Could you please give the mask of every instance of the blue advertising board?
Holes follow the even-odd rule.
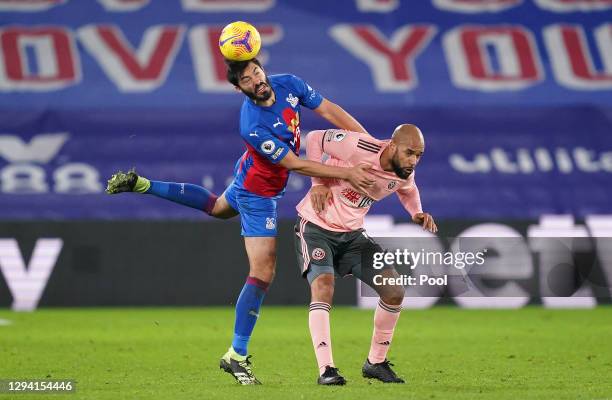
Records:
[[[102,194],[106,180],[114,170],[133,167],[149,178],[201,184],[220,194],[227,184],[235,161],[246,148],[238,135],[238,111],[244,97],[225,81],[224,65],[215,43],[224,24],[241,18],[258,26],[264,42],[260,56],[268,73],[292,73],[301,77],[326,97],[352,113],[376,138],[387,138],[398,123],[416,123],[426,135],[426,152],[416,172],[424,208],[439,218],[535,218],[544,213],[566,213],[578,216],[612,213],[612,2],[605,0],[437,0],[412,2],[396,0],[345,0],[326,2],[255,0],[87,0],[0,0],[0,219],[199,218],[198,212],[146,196],[129,195],[113,197]],[[309,179],[294,174],[279,208],[279,216],[290,218],[309,185]],[[329,128],[329,123],[306,110],[300,119],[302,135],[313,129]],[[407,215],[397,200],[391,198],[373,206],[372,213],[389,213],[401,218]]]

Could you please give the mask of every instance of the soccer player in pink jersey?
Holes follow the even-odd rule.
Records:
[[[309,317],[309,327],[319,370],[318,384],[327,385],[342,385],[347,382],[339,373],[333,362],[329,318],[333,295],[335,275],[342,276],[351,274],[374,289],[380,297],[374,316],[374,327],[370,350],[362,369],[362,376],[388,382],[401,383],[405,381],[396,375],[386,357],[400,312],[404,293],[403,286],[387,285],[377,285],[373,284],[374,270],[371,265],[362,265],[362,260],[373,260],[368,254],[383,251],[381,247],[365,234],[362,221],[373,203],[395,192],[412,217],[413,221],[432,233],[437,232],[437,227],[431,215],[422,211],[419,192],[415,182],[414,171],[424,151],[425,146],[422,132],[415,125],[405,124],[397,127],[390,140],[378,140],[366,134],[341,130],[312,131],[307,138],[306,150],[307,158],[314,161],[323,161],[326,165],[348,167],[365,163],[372,165],[371,173],[375,182],[366,193],[358,192],[344,181],[313,178],[313,187],[297,206],[299,216],[295,229],[296,233],[295,242],[299,265],[311,286],[311,299]],[[384,277],[399,277],[397,271],[392,267],[375,271]]]

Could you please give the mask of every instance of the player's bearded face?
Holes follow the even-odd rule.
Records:
[[[402,179],[407,179],[412,173],[414,169],[414,165],[410,166],[407,162],[406,165],[402,165],[402,161],[400,159],[400,153],[397,146],[395,152],[391,160],[391,165],[395,174]]]
[[[272,95],[272,91],[270,83],[267,76],[265,76],[265,81],[261,81],[257,83],[254,83],[247,88],[241,86],[240,88],[243,93],[250,98],[255,101],[267,101]]]

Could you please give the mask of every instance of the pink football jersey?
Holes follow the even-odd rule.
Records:
[[[376,183],[366,193],[360,193],[346,181],[313,178],[313,185],[326,184],[331,190],[332,195],[331,204],[327,203],[325,211],[317,214],[311,204],[310,191],[296,207],[299,215],[303,218],[327,230],[343,232],[356,230],[363,227],[363,220],[373,203],[382,199],[395,192],[403,205],[411,215],[422,212],[419,193],[418,189],[414,180],[414,172],[405,180],[400,179],[394,172],[388,172],[383,170],[380,164],[380,156],[391,140],[382,141],[361,133],[341,130],[331,129],[326,131],[319,130],[310,132],[306,140],[306,155],[309,160],[320,162],[330,166],[351,167],[364,163],[372,165],[371,174]]]

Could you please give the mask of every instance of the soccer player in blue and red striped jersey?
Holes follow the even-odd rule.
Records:
[[[246,96],[240,112],[240,134],[246,144],[246,151],[235,164],[234,179],[222,195],[218,197],[201,186],[183,183],[172,183],[149,180],[131,171],[127,173],[116,173],[109,181],[107,193],[135,192],[150,194],[207,212],[210,216],[225,219],[240,215],[242,232],[250,266],[248,277],[236,303],[236,316],[232,344],[220,362],[220,368],[233,375],[240,384],[256,384],[260,383],[253,374],[248,356],[247,347],[256,322],[263,299],[274,276],[276,263],[277,201],[283,196],[290,171],[314,177],[343,179],[362,192],[374,183],[368,171],[369,165],[360,165],[349,168],[329,166],[299,158],[301,106],[312,109],[336,127],[351,131],[367,133],[361,124],[339,106],[326,99],[300,78],[288,74],[267,76],[259,61],[254,59],[241,62],[228,62],[227,80]]]

